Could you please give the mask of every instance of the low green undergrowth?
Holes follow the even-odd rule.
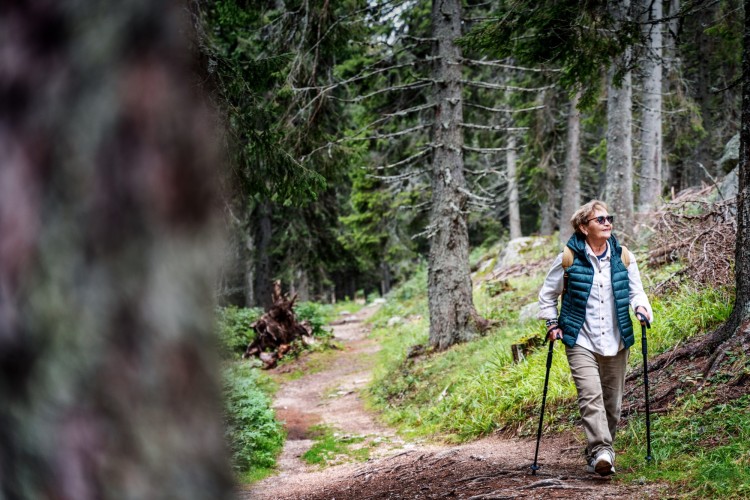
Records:
[[[233,471],[241,482],[253,482],[270,474],[275,466],[276,458],[283,445],[284,435],[281,423],[276,420],[274,412],[270,407],[271,402],[269,394],[273,389],[272,384],[247,362],[232,362],[227,364],[223,372],[225,415],[225,435],[232,454]]]

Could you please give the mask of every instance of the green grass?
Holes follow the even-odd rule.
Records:
[[[325,425],[317,425],[310,429],[315,441],[312,447],[302,455],[302,459],[309,464],[324,466],[334,465],[352,460],[359,461],[365,461],[369,458],[370,450],[368,446],[358,446],[366,440],[366,436],[359,436],[343,435],[332,427]]]
[[[643,415],[631,419],[625,431],[618,438],[618,447],[624,451],[618,458],[620,473],[618,480],[626,482],[634,480],[667,481],[676,485],[682,493],[694,498],[747,498],[750,494],[750,401],[750,394],[724,404],[715,402],[709,390],[707,394],[692,394],[678,401],[673,411],[666,415],[654,415],[651,422],[653,463],[646,463],[646,440],[645,419]]]

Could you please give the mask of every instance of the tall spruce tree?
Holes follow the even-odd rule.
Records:
[[[467,199],[463,157],[463,135],[460,127],[463,122],[463,107],[461,73],[461,52],[455,41],[461,36],[461,11],[460,0],[433,0],[431,22],[436,47],[434,77],[436,82],[434,95],[435,111],[432,133],[433,146],[431,172],[432,186],[431,210],[429,231],[430,245],[428,275],[428,302],[430,314],[430,344],[440,349],[444,349],[458,342],[468,340],[478,333],[478,316],[473,304],[473,290],[470,276],[469,255],[469,243],[466,214]]]
[[[662,18],[662,0],[643,0],[640,5],[641,13],[641,18],[644,23],[644,35],[648,43],[648,50],[645,58],[642,62],[642,105],[640,145],[641,150],[640,163],[638,210],[643,212],[651,209],[658,201],[662,193],[662,76],[663,56],[662,37],[663,25],[657,21]]]
[[[607,74],[607,160],[604,199],[609,205],[609,212],[616,216],[617,233],[627,239],[633,237],[633,215],[634,211],[633,188],[632,123],[632,77],[629,65],[630,50],[626,49],[611,62]],[[626,0],[609,2],[609,11],[616,30],[629,21],[630,2]]]

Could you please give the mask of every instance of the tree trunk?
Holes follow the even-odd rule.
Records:
[[[516,166],[516,138],[512,132],[508,132],[506,160],[507,166],[509,210],[509,219],[510,239],[520,238],[522,235],[521,231],[518,184]]]
[[[738,226],[736,242],[735,271],[736,277],[736,294],[735,309],[739,314],[741,323],[750,320],[750,35],[750,0],[745,0],[744,5],[745,10],[743,59],[741,127],[740,136],[741,141],[740,152],[738,197]]]
[[[643,62],[643,80],[641,144],[641,173],[639,183],[639,200],[638,209],[642,212],[648,212],[657,203],[662,191],[662,33],[662,24],[644,24],[644,30],[648,38],[649,52],[648,56]],[[644,0],[644,20],[649,21],[662,18],[662,0]]]
[[[300,268],[295,273],[295,280],[292,284],[290,293],[297,296],[297,299],[301,302],[305,302],[310,301],[311,297],[310,290],[310,282],[308,272],[304,268]]]
[[[437,105],[433,129],[432,186],[432,203],[430,217],[430,245],[428,265],[428,301],[430,317],[429,343],[439,349],[445,349],[458,342],[470,339],[477,333],[476,314],[473,304],[469,259],[469,243],[466,210],[467,198],[463,162],[463,138],[460,124],[463,120],[460,51],[454,41],[461,35],[461,19],[460,0],[433,0],[431,17],[438,58],[435,62],[435,101]]]
[[[616,73],[627,61],[630,52],[627,52],[609,68],[607,80],[608,91],[607,108],[607,167],[605,191],[605,201],[609,204],[610,213],[616,216],[617,234],[627,240],[633,236],[632,151],[632,96],[631,75],[629,71],[624,74],[618,87],[615,78]],[[626,19],[630,1],[611,2],[609,8],[613,18],[622,22]]]
[[[390,292],[392,284],[392,279],[390,267],[386,261],[382,261],[380,266],[381,270],[381,296],[383,297]]]
[[[255,244],[255,240],[250,233],[244,235],[246,248],[244,265],[245,307],[255,307],[257,298],[255,292],[256,272],[255,258],[256,253]]]
[[[713,113],[715,99],[710,65],[706,62],[697,65],[694,84],[695,99],[699,106],[700,110],[703,129],[707,132],[707,136],[702,140],[698,141],[692,156],[687,163],[681,185],[681,189],[696,185],[703,180],[707,180],[706,171],[713,171],[714,161],[712,147],[712,136],[715,129]],[[701,10],[700,18],[696,20],[697,25],[694,29],[694,43],[702,61],[705,61],[715,53],[715,37],[706,32],[706,26],[715,19],[718,2],[708,2],[705,8]]]
[[[574,232],[570,220],[573,214],[581,204],[580,183],[580,163],[581,159],[580,148],[580,112],[577,107],[582,93],[578,91],[571,99],[567,122],[567,141],[566,156],[561,208],[559,227],[559,235],[561,243],[565,244]]]
[[[272,235],[271,210],[271,201],[264,200],[258,207],[256,237],[257,244],[256,248],[255,295],[255,305],[267,309],[271,306],[272,302],[273,286],[271,268],[270,248]]]
[[[211,140],[216,121],[196,97],[185,34],[190,32],[181,2],[150,1],[116,2],[30,0],[4,4],[0,25],[4,62],[0,67],[0,91],[4,109],[0,116],[0,361],[0,497],[11,499],[232,499],[232,477],[222,430],[218,360],[213,348],[213,295],[222,255],[216,183],[217,158]]]

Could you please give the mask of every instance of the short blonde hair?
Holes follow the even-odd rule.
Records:
[[[581,235],[580,226],[585,225],[592,215],[598,208],[608,212],[608,207],[603,201],[597,200],[592,200],[579,208],[571,217],[570,222],[575,232]]]

